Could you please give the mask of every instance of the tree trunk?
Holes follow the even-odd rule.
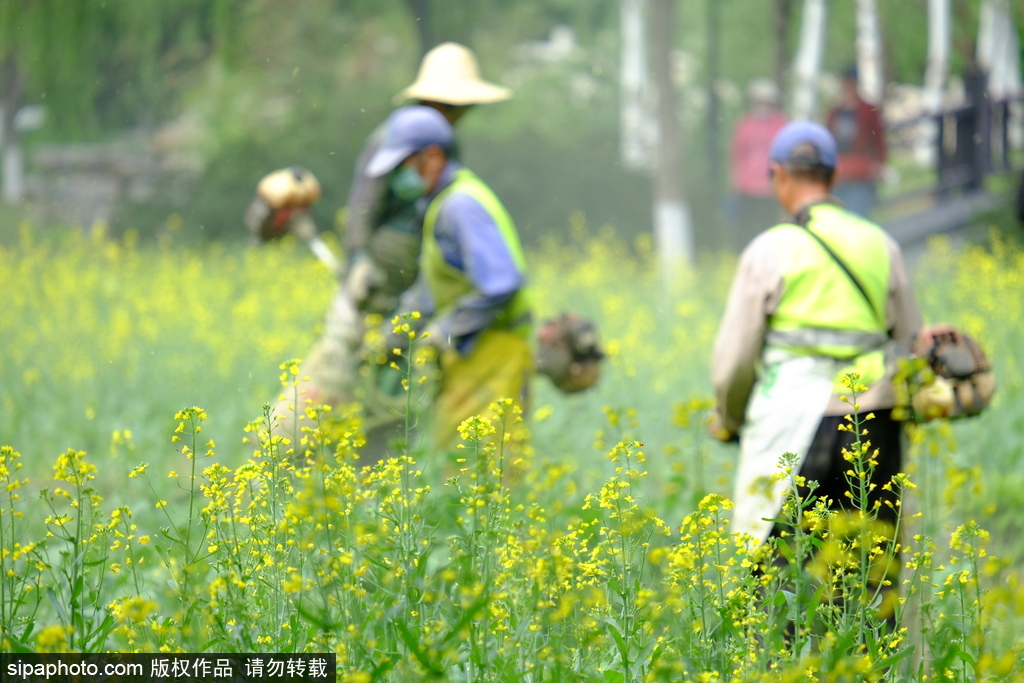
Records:
[[[694,263],[695,252],[689,208],[683,196],[680,162],[679,124],[676,114],[676,95],[671,76],[671,61],[675,20],[675,0],[653,0],[652,24],[653,61],[657,91],[658,136],[656,174],[653,182],[654,198],[653,211],[655,246],[660,258],[663,277],[669,282],[678,266]]]
[[[951,34],[951,11],[950,0],[929,0],[928,9],[928,54],[923,95],[923,103],[925,111],[931,113],[939,111],[942,106],[942,98],[948,76],[950,56]]]
[[[936,114],[942,109],[944,92],[948,77],[950,58],[951,36],[951,9],[950,0],[929,0],[928,9],[928,53],[922,98],[923,114]],[[923,167],[930,166],[935,162],[938,128],[937,120],[931,119],[922,124],[915,144],[915,156],[919,165]]]
[[[1016,93],[1020,80],[1020,46],[1015,23],[1007,0],[984,0],[980,9],[977,60],[979,66],[989,74],[989,92],[994,98],[1001,99]]]
[[[800,43],[796,60],[793,114],[793,119],[809,119],[814,116],[817,97],[817,83],[820,71],[822,51],[826,28],[826,8],[824,0],[804,0],[801,27]]]
[[[881,104],[884,94],[884,72],[882,66],[881,41],[879,31],[879,21],[876,0],[856,0],[856,19],[857,31],[856,46],[860,96],[866,101],[873,104]]]
[[[978,65],[988,76],[988,95],[995,104],[1018,96],[1021,92],[1020,44],[1017,26],[1008,0],[984,0],[980,8],[978,41],[976,58]],[[1006,139],[1001,134],[994,140],[998,154],[1008,163],[1006,145],[1019,146],[1021,142],[1020,121],[1022,113],[1020,103],[1014,102],[1006,108],[996,104],[994,111],[1000,118],[999,134],[1008,123]],[[1009,117],[1009,122],[1003,121],[1001,117]]]
[[[647,0],[621,0],[620,9],[621,34],[620,97],[620,155],[625,167],[634,170],[650,171],[654,168],[653,153],[652,119],[648,105],[650,88],[647,69],[645,11]]]
[[[711,179],[712,200],[717,207],[719,182],[721,177],[720,150],[720,116],[717,84],[719,72],[720,0],[707,0],[707,34],[708,38],[707,51],[707,80],[708,114],[707,145],[709,175]]]
[[[785,91],[786,72],[790,57],[788,46],[788,30],[792,7],[791,0],[775,0],[774,19],[774,62],[773,77],[780,93]]]
[[[2,198],[5,203],[15,204],[21,201],[25,194],[24,161],[19,135],[15,125],[15,119],[21,106],[24,88],[24,78],[18,64],[16,56],[12,51],[5,60],[3,71],[4,81],[2,119],[0,123],[0,146],[2,161]]]

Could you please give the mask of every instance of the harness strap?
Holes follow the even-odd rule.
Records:
[[[795,347],[838,346],[849,346],[861,349],[858,354],[883,346],[889,338],[887,334],[863,331],[847,331],[822,328],[805,328],[790,331],[769,330],[766,335],[766,342],[771,345]]]
[[[804,207],[793,216],[792,222],[805,230],[807,234],[814,238],[835,262],[846,274],[862,296],[883,327],[885,327],[885,319],[875,307],[865,288],[860,281],[844,262],[827,244],[820,236],[809,228],[810,212],[813,207],[829,202],[822,201],[820,202],[813,202]]]

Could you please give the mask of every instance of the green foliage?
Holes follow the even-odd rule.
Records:
[[[392,108],[392,96],[414,78],[420,51],[416,3],[403,0],[355,1],[187,0],[80,2],[65,0],[13,1],[0,6],[0,49],[16,54],[30,81],[26,101],[43,101],[49,107],[50,121],[33,141],[94,137],[141,125],[151,127],[183,117],[194,129],[184,144],[202,163],[202,172],[178,192],[162,192],[142,206],[127,203],[118,210],[114,229],[134,228],[152,234],[174,213],[184,219],[184,232],[198,241],[245,236],[239,219],[261,175],[288,164],[304,164],[320,177],[326,193],[314,212],[322,228],[328,228],[345,202],[354,162],[368,134]],[[460,132],[466,162],[498,191],[530,243],[560,227],[572,210],[582,209],[592,222],[616,224],[628,236],[648,231],[650,223],[650,185],[646,175],[624,169],[619,162],[618,3],[611,0],[560,0],[544,3],[455,0],[429,3],[429,32],[435,41],[457,39],[476,49],[485,78],[514,87],[515,99],[471,113]],[[717,248],[729,133],[743,109],[741,89],[751,79],[770,75],[774,58],[774,3],[720,0],[719,79],[740,87],[721,91],[716,148],[709,148],[706,95],[709,0],[679,3],[676,47],[689,55],[688,84],[680,97],[684,178],[701,246]],[[887,74],[895,81],[921,83],[926,53],[926,4],[918,1],[879,3]],[[854,59],[854,0],[830,1],[824,70],[835,72]],[[520,43],[546,39],[556,23],[573,27],[582,52],[558,64],[530,64],[516,55]],[[973,50],[979,0],[955,3],[953,73],[962,73]],[[788,38],[791,54],[799,35],[800,3],[792,2]]]
[[[13,58],[28,82],[23,101],[47,106],[47,126],[40,136],[59,139],[94,135],[165,120],[182,92],[183,79],[213,54],[216,43],[231,44],[231,22],[224,19],[232,0],[165,0],[143,3],[126,0],[86,1],[68,0],[13,0],[0,4],[0,58]]]
[[[100,233],[42,237],[26,229],[0,251],[0,283],[7,308],[0,325],[5,351],[0,370],[0,471],[0,625],[10,650],[46,650],[337,651],[353,680],[419,680],[436,671],[458,680],[513,680],[530,670],[535,680],[723,680],[712,671],[738,670],[737,680],[762,680],[772,664],[796,681],[810,668],[823,680],[869,680],[897,667],[905,680],[924,680],[918,661],[962,679],[1011,680],[1021,651],[1020,468],[1024,424],[1020,365],[1024,253],[1003,239],[961,250],[937,240],[928,255],[916,288],[926,313],[964,328],[986,345],[1001,383],[996,402],[980,418],[913,429],[907,464],[914,518],[906,518],[903,637],[882,637],[884,626],[871,611],[846,610],[801,571],[800,550],[789,569],[763,581],[750,565],[762,562],[727,525],[734,452],[705,435],[708,395],[707,357],[735,261],[714,259],[680,275],[675,291],[660,298],[648,241],[627,247],[608,229],[591,235],[578,215],[570,224],[573,243],[548,239],[529,256],[540,317],[569,307],[597,319],[608,354],[599,385],[581,395],[563,396],[536,379],[528,449],[510,451],[501,426],[474,419],[464,424],[465,447],[448,463],[415,451],[363,473],[353,466],[362,438],[354,409],[313,409],[306,432],[281,435],[260,405],[280,390],[267,370],[306,351],[334,283],[290,240],[260,249],[182,249],[173,235],[141,248],[131,235],[114,242]],[[846,595],[874,606],[875,593],[857,580],[869,565],[862,534],[852,531],[821,547],[796,515],[789,519],[797,543],[833,551],[825,563]],[[806,522],[824,519],[806,497],[788,509]],[[851,451],[851,471],[865,468],[864,441]],[[281,380],[287,390],[300,370],[288,361]],[[801,624],[798,638],[786,638],[787,621]]]

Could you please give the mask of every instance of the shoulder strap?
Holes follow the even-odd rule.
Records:
[[[834,261],[846,274],[866,301],[869,307],[879,319],[886,328],[884,317],[880,315],[861,282],[849,268],[827,244],[820,236],[809,228],[810,212],[813,207],[829,202],[814,202],[804,207],[793,216],[792,222],[804,230],[809,235],[816,240],[819,244]]]

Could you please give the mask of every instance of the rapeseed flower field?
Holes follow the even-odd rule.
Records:
[[[937,238],[916,270],[917,293],[928,321],[960,325],[988,349],[1000,383],[996,403],[977,419],[909,426],[912,449],[904,474],[889,484],[904,494],[898,555],[878,531],[864,499],[846,519],[834,518],[812,500],[791,496],[782,512],[792,531],[781,563],[730,529],[732,450],[703,434],[709,404],[708,357],[735,261],[711,257],[668,283],[653,274],[650,243],[625,244],[608,229],[592,231],[576,217],[567,243],[546,243],[529,258],[540,315],[572,309],[598,320],[609,356],[600,385],[590,392],[564,397],[538,377],[531,414],[523,416],[506,401],[492,405],[493,418],[466,420],[456,457],[440,464],[413,446],[372,468],[360,468],[361,424],[351,406],[308,406],[309,427],[300,434],[279,434],[263,406],[293,385],[334,290],[330,276],[299,245],[288,241],[260,249],[219,246],[200,250],[105,237],[101,228],[48,236],[25,225],[16,244],[0,248],[4,313],[0,320],[0,637],[5,651],[335,652],[342,681],[720,681],[1019,680],[1024,659],[1024,556],[1018,512],[1024,500],[1024,398],[1024,251],[994,235],[985,246],[957,248]],[[871,450],[861,442],[847,455],[854,473],[871,467]],[[851,428],[870,432],[870,421],[854,412]],[[861,388],[853,375],[846,380],[853,402]],[[799,568],[813,548],[818,551],[807,572]]]

